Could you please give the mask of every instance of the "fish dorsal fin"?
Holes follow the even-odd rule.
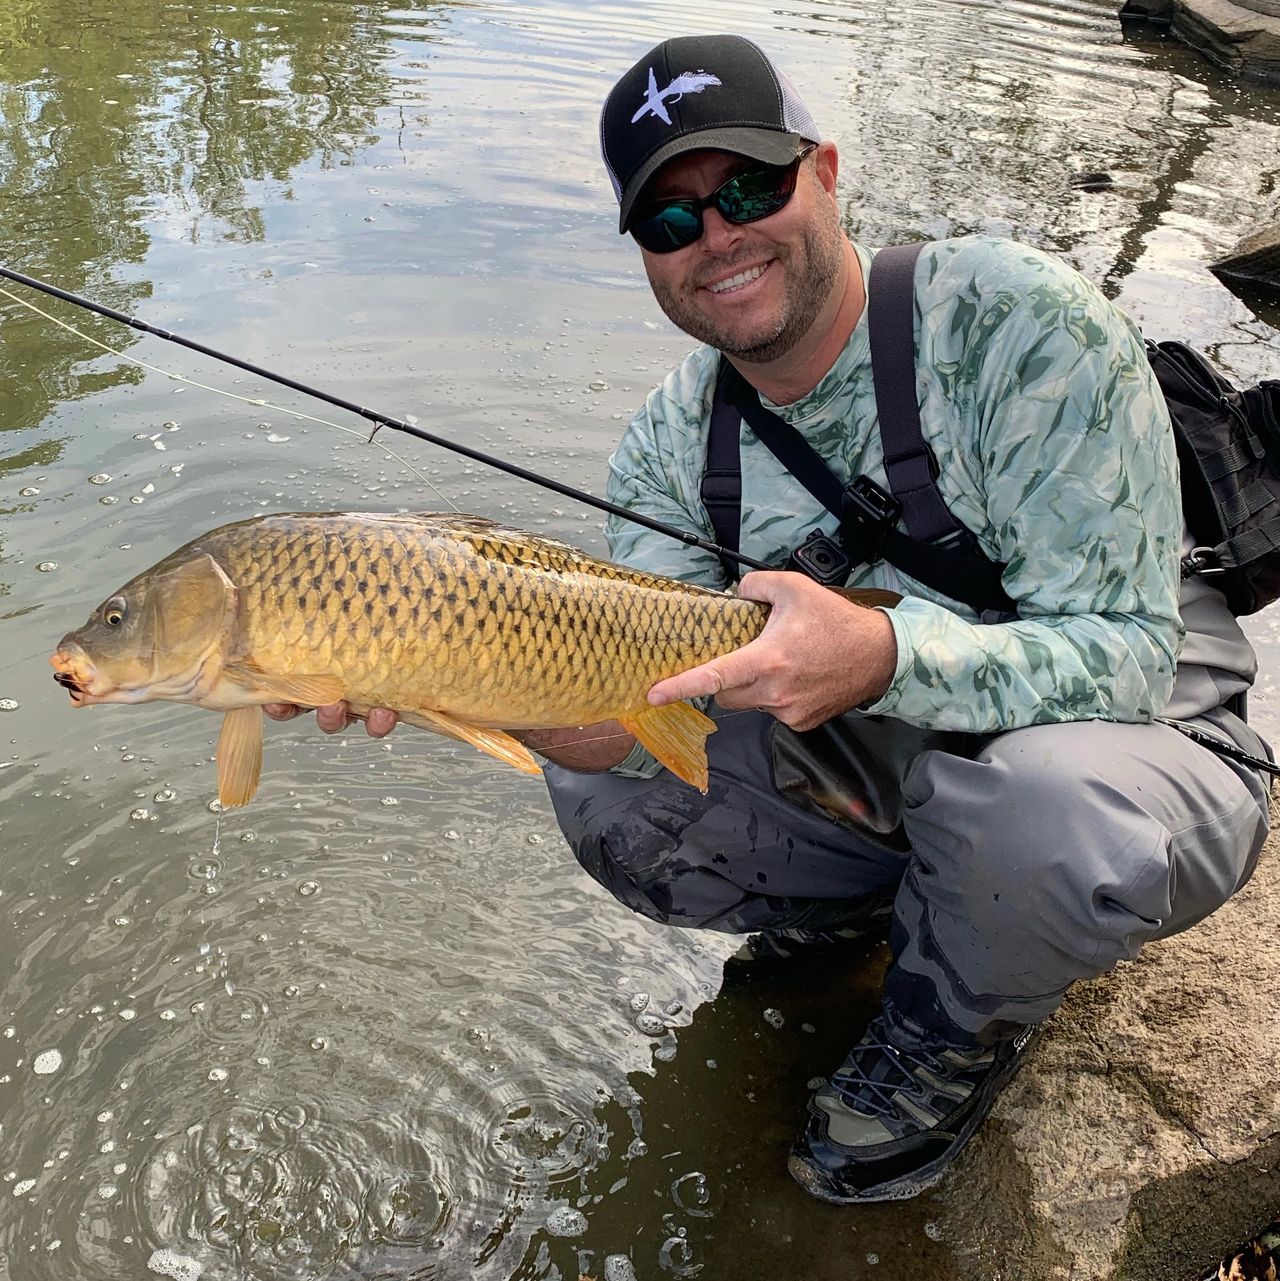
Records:
[[[717,728],[713,720],[686,702],[677,702],[660,707],[644,709],[631,715],[619,717],[620,724],[631,733],[670,771],[705,794],[708,789],[708,771],[705,738]]]
[[[262,710],[259,706],[233,709],[225,715],[216,751],[220,802],[226,809],[246,804],[256,792],[260,776],[263,755]]]
[[[903,599],[901,594],[887,589],[875,588],[856,588],[834,587],[830,589],[855,604],[868,608],[892,608]]]
[[[328,674],[280,674],[267,672],[251,659],[245,659],[225,665],[222,672],[224,678],[256,693],[264,695],[271,701],[287,702],[306,707],[317,707],[336,702],[345,697],[347,687],[338,677]]]
[[[525,773],[540,774],[541,769],[531,752],[509,734],[499,730],[475,726],[440,711],[415,709],[399,711],[399,718],[407,723],[465,742]]]

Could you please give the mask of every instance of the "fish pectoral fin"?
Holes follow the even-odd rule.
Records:
[[[708,770],[706,750],[706,737],[717,729],[714,721],[689,703],[678,702],[659,707],[646,708],[632,715],[619,717],[620,724],[631,733],[670,771],[705,794],[708,789]]]
[[[256,792],[260,776],[263,754],[263,713],[259,706],[231,710],[225,715],[216,751],[220,803],[226,808],[245,805]]]
[[[345,697],[346,687],[338,677],[327,674],[297,674],[287,675],[267,672],[251,660],[229,663],[223,669],[223,676],[228,680],[266,695],[273,701],[285,702],[305,707],[320,707],[339,701]]]
[[[473,725],[439,711],[416,709],[398,711],[399,718],[407,723],[442,734],[467,743],[525,773],[541,774],[541,768],[531,752],[512,736],[500,730],[485,728]]]
[[[887,589],[873,588],[855,588],[831,587],[833,591],[855,604],[868,608],[892,608],[903,599],[901,594]]]

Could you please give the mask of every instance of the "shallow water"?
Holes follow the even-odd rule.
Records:
[[[176,706],[70,712],[44,656],[106,593],[197,530],[264,510],[459,507],[600,548],[595,513],[430,447],[349,421],[270,385],[59,303],[36,302],[77,336],[0,295],[0,851],[0,1274],[20,1278],[571,1278],[627,1256],[639,1277],[948,1275],[932,1200],[850,1215],[807,1201],[781,1170],[808,1078],[834,1066],[874,1002],[874,971],[720,993],[725,940],[671,932],[631,917],[579,873],[559,839],[542,786],[448,741],[403,731],[382,745],[297,723],[270,729],[263,789],[247,811],[212,813],[215,717]],[[985,229],[1060,251],[1120,299],[1152,336],[1190,338],[1241,378],[1277,375],[1277,306],[1230,293],[1205,269],[1259,216],[1280,172],[1280,94],[1234,83],[1179,46],[1121,34],[1110,3],[849,2],[673,3],[162,4],[141,0],[10,0],[0,16],[0,261],[366,404],[598,492],[610,443],[648,386],[687,349],[653,306],[596,157],[597,105],[615,74],[666,33],[737,29],[770,45],[842,151],[841,189],[849,228],[868,243]],[[1253,715],[1267,733],[1280,731],[1276,621],[1251,621],[1264,663]],[[1076,191],[1071,175],[1102,169],[1113,177],[1105,191]]]

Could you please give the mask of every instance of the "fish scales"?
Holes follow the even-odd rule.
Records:
[[[271,517],[231,526],[198,542],[213,554],[244,596],[245,641],[259,666],[305,675],[318,665],[352,685],[361,702],[401,707],[440,706],[466,699],[470,721],[525,728],[567,718],[580,723],[616,714],[623,685],[634,691],[633,707],[643,707],[643,692],[684,660],[686,666],[736,648],[757,634],[764,619],[761,607],[697,589],[674,591],[652,575],[633,574],[555,543],[480,537],[440,516],[427,521],[385,519],[372,526],[357,518]]]

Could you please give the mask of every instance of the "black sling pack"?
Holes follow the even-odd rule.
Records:
[[[1016,614],[1016,607],[1000,585],[1004,566],[988,560],[974,536],[947,509],[936,484],[937,465],[923,437],[916,399],[913,272],[922,244],[883,248],[873,258],[868,316],[873,376],[889,493],[863,475],[843,488],[825,463],[794,428],[760,404],[758,395],[722,356],[713,402],[702,496],[719,543],[737,550],[741,515],[739,432],[742,418],[796,479],[840,520],[840,543],[852,564],[885,559],[911,577],[969,605],[985,617]],[[1182,561],[1182,576],[1203,575],[1223,592],[1234,614],[1252,614],[1280,596],[1280,379],[1239,390],[1194,350],[1178,342],[1147,343],[1147,354],[1169,407],[1181,470],[1184,512],[1196,547]],[[737,576],[736,564],[724,561],[731,578]],[[900,516],[908,528],[905,536],[895,527]]]

